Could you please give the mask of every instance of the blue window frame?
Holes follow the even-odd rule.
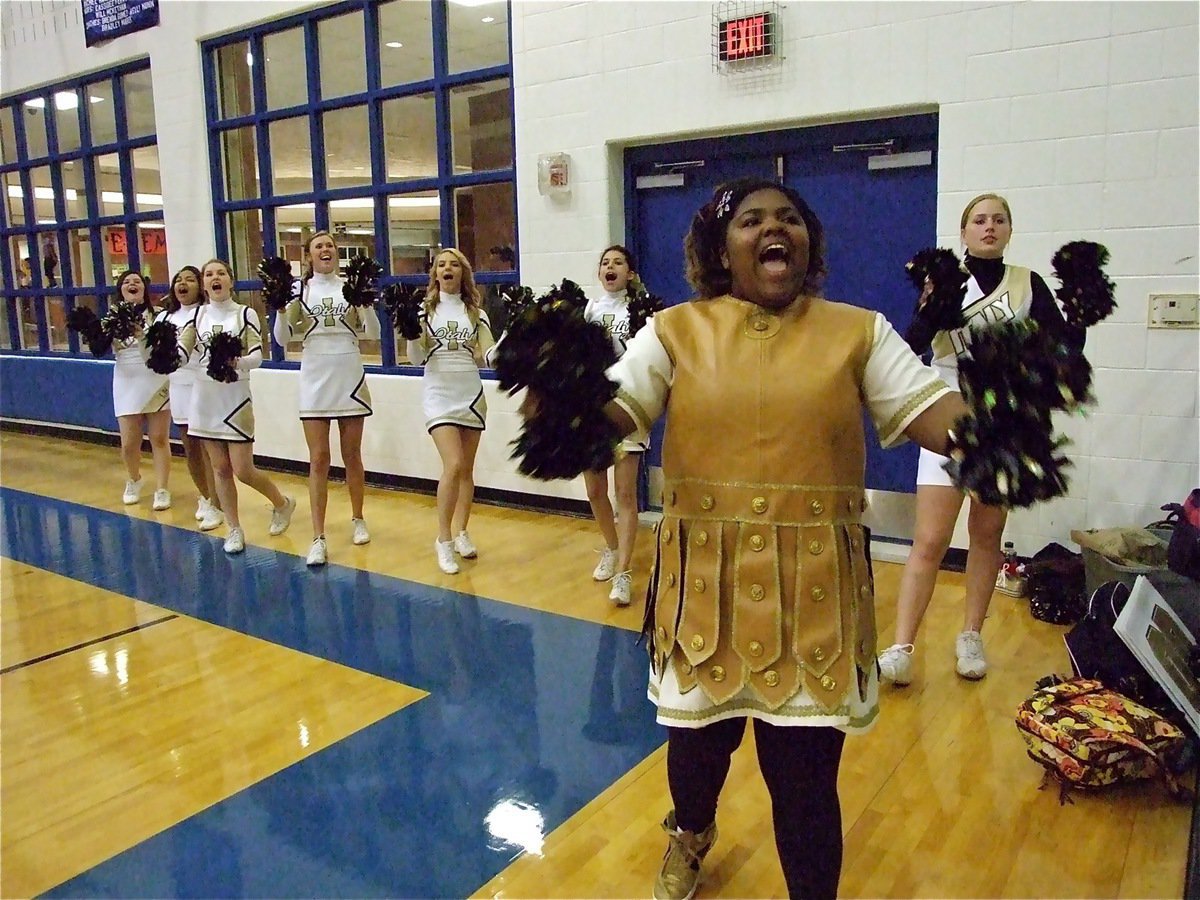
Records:
[[[299,247],[280,237],[289,231],[331,230],[343,245],[356,233],[358,249],[371,253],[384,267],[383,283],[425,284],[425,267],[439,247],[457,246],[478,264],[495,243],[515,252],[516,218],[509,3],[503,1],[476,8],[480,16],[467,21],[444,0],[425,5],[403,0],[404,14],[418,21],[416,40],[433,58],[407,69],[380,55],[403,45],[388,29],[389,15],[400,12],[399,0],[348,0],[301,13],[202,43],[217,254],[234,265],[237,289],[253,298],[262,285],[254,276],[260,258],[279,254],[297,262]],[[388,216],[396,208],[437,204],[438,214],[427,222],[429,257],[408,267],[396,258]],[[402,117],[428,139],[429,159],[414,171],[397,174],[388,149],[390,115]],[[462,52],[451,60],[455,37],[477,21],[502,26],[503,34],[492,32],[491,47],[503,39],[503,53],[486,56],[480,69],[463,69]],[[455,147],[455,111],[471,103],[471,120],[493,117],[470,138],[472,156]],[[515,262],[475,273],[480,285],[516,281]],[[505,236],[466,230],[473,209],[489,221],[507,222]],[[395,367],[397,358],[390,322],[382,322],[381,367]],[[337,221],[338,210],[361,209],[355,230]],[[284,350],[272,342],[274,362],[284,365]],[[293,227],[297,209],[307,216],[302,228]],[[338,156],[360,165],[332,165]],[[481,241],[483,246],[463,247],[464,241]]]
[[[149,276],[156,294],[167,291],[161,192],[140,190],[138,170],[157,187],[157,145],[149,87],[149,60],[145,59],[0,99],[0,299],[3,315],[0,351],[29,354],[80,355],[78,337],[65,328],[66,316],[80,303],[105,311],[117,271],[134,267]],[[142,231],[158,232],[154,237],[155,265],[143,249]]]

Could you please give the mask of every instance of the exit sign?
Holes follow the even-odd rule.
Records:
[[[719,62],[734,62],[771,56],[773,52],[773,21],[771,12],[763,12],[752,15],[720,22],[719,27],[717,48]]]

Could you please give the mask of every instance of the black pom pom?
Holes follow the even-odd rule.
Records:
[[[925,303],[917,308],[916,314],[925,317],[939,330],[954,330],[963,326],[962,307],[969,275],[954,252],[943,248],[927,248],[917,253],[905,267],[906,273],[919,292],[924,293],[926,278],[933,284],[933,290]]]
[[[357,255],[347,263],[343,297],[351,307],[365,307],[374,305],[377,295],[377,281],[383,269],[375,259],[363,255]]]
[[[571,409],[561,404],[543,402],[537,414],[525,423],[513,447],[511,458],[518,461],[518,469],[523,475],[542,480],[567,479],[575,477],[584,471],[601,470],[613,465],[620,437],[616,425],[599,409]]]
[[[284,309],[292,298],[294,280],[290,264],[283,258],[276,256],[263,259],[258,268],[258,275],[263,285],[261,294],[266,308],[277,311]]]
[[[226,383],[232,383],[238,381],[238,372],[235,363],[242,354],[242,341],[235,335],[228,332],[217,332],[210,340],[208,350],[209,360],[207,366],[207,374],[215,381]]]
[[[1072,464],[1060,452],[1067,439],[1054,435],[1051,417],[1053,410],[1072,410],[1091,400],[1091,369],[1084,357],[1029,321],[1012,321],[974,332],[970,356],[959,359],[959,385],[972,414],[957,420],[950,438],[949,460],[944,466],[957,486],[986,504],[1008,507],[1022,507],[1063,494],[1067,489],[1066,469]]]
[[[1054,294],[1062,304],[1065,318],[1069,324],[1085,328],[1097,323],[1111,314],[1117,308],[1113,295],[1115,286],[1101,268],[1109,262],[1109,253],[1105,247],[1097,243],[1086,241],[1076,241],[1065,244],[1057,251],[1052,259],[1053,272],[1062,285]]]
[[[573,477],[583,471],[611,466],[619,434],[603,410],[616,394],[616,385],[604,373],[617,360],[612,344],[603,326],[585,321],[582,315],[587,299],[575,283],[566,281],[522,308],[510,321],[506,339],[499,345],[495,367],[501,389],[511,393],[526,387],[538,398],[537,412],[527,421],[514,447],[514,458],[518,458],[521,473],[544,479]]]
[[[395,329],[407,340],[417,340],[421,335],[420,314],[424,298],[424,290],[419,287],[412,287],[399,283],[389,285],[383,290],[381,299],[391,318]]]
[[[178,369],[182,362],[178,346],[178,329],[174,324],[166,320],[161,320],[154,323],[147,329],[145,343],[149,351],[146,365],[152,370],[160,374],[170,374]]]
[[[111,349],[112,339],[104,330],[100,319],[91,308],[84,306],[76,306],[67,316],[67,327],[77,332],[86,344],[90,352],[97,357],[103,356]]]
[[[511,321],[521,315],[523,311],[536,303],[536,296],[533,290],[527,286],[516,284],[512,284],[501,287],[501,295],[505,309],[507,321]]]
[[[126,341],[135,337],[139,328],[143,323],[143,306],[130,304],[122,301],[117,301],[110,305],[109,309],[100,320],[103,331],[114,341]]]
[[[636,334],[654,314],[662,310],[664,306],[663,299],[649,292],[640,281],[631,284],[628,290],[629,298],[628,310],[629,318],[629,333],[630,337]]]

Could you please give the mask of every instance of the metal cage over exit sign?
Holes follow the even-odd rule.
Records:
[[[714,4],[713,19],[713,66],[724,73],[759,68],[777,62],[779,21],[779,3],[742,2],[737,1]]]

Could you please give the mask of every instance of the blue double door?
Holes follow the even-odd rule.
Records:
[[[625,152],[627,234],[645,284],[669,303],[683,302],[695,294],[684,279],[683,239],[695,213],[719,183],[738,177],[761,177],[788,185],[804,197],[825,227],[827,274],[824,296],[882,312],[902,332],[911,319],[915,298],[903,266],[917,251],[936,243],[936,170],[937,116],[921,115],[634,148]],[[866,483],[869,489],[911,493],[915,490],[916,448],[910,445],[882,452],[867,421],[869,431]],[[647,463],[658,466],[662,434],[657,434]]]

